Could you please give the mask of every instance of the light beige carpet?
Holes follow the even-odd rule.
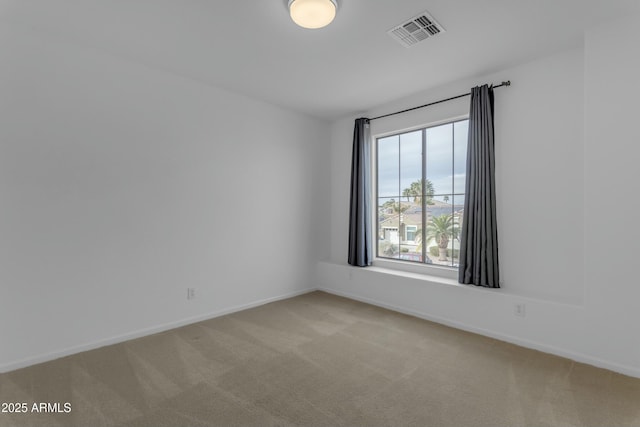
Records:
[[[441,426],[640,426],[640,380],[454,329],[321,292],[316,292],[166,332],[0,375],[0,402],[71,403],[71,413],[42,413],[12,414],[0,413],[0,426]]]

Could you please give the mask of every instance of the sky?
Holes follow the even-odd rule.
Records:
[[[427,179],[433,183],[436,195],[441,195],[457,193],[464,193],[466,164],[467,132],[468,120],[446,124],[426,129],[426,161]],[[378,149],[378,197],[391,197],[397,200],[402,193],[403,189],[408,188],[412,182],[421,179],[422,158],[422,130],[410,132],[378,139],[377,143]],[[454,200],[449,195],[449,204]],[[435,199],[442,200],[442,196]],[[460,200],[455,200],[456,205]],[[380,204],[385,202],[381,199]]]

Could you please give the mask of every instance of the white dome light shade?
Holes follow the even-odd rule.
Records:
[[[290,15],[293,21],[298,25],[304,28],[313,29],[321,28],[326,26],[332,22],[336,14],[337,4],[335,0],[289,0],[289,5]]]

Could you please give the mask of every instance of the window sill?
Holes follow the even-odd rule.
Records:
[[[456,279],[447,278],[423,273],[418,273],[399,270],[393,269],[377,266],[371,266],[366,268],[367,271],[372,272],[400,277],[409,278],[423,281],[432,283],[457,286],[461,286]]]
[[[490,288],[478,286],[462,284],[458,283],[457,270],[453,270],[442,268],[426,267],[429,271],[418,272],[408,271],[405,269],[401,270],[397,268],[392,268],[384,267],[375,262],[374,265],[365,268],[362,270],[376,274],[380,274],[422,281],[426,284],[430,284],[450,286],[467,291],[476,292],[505,293],[504,288]],[[451,277],[445,277],[443,273],[449,273]],[[445,270],[444,272],[440,270]]]
[[[458,281],[458,269],[429,265],[411,264],[390,260],[378,258],[374,260],[373,265],[363,269],[373,273],[413,279],[433,284],[442,285],[454,286],[461,289],[483,292],[489,292],[493,293],[498,292],[504,293],[504,289],[500,288],[488,288],[479,286],[460,284]]]
[[[376,258],[373,262],[372,267],[387,271],[401,275],[405,273],[418,277],[425,277],[449,280],[456,284],[457,284],[458,272],[457,268],[450,268],[442,266],[403,262],[380,258]]]

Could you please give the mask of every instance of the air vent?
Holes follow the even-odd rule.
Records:
[[[412,18],[388,31],[388,34],[404,46],[409,47],[420,42],[444,32],[446,31],[441,25],[437,23],[433,17],[427,12],[424,12]]]

